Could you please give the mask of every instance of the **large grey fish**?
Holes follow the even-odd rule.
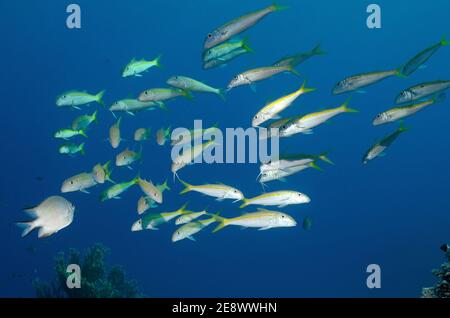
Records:
[[[440,95],[435,97],[431,99],[418,103],[408,105],[400,107],[396,107],[388,110],[377,115],[373,121],[373,125],[376,126],[397,121],[401,120],[414,114],[422,110],[427,107],[444,101],[446,97],[444,93]]]
[[[256,11],[240,17],[233,20],[223,25],[207,35],[204,44],[204,50],[208,49],[217,45],[246,30],[255,24],[267,15],[273,12],[285,9],[286,7],[281,6],[274,4],[261,10]]]
[[[325,55],[326,53],[322,51],[319,44],[310,51],[311,52],[299,53],[294,55],[286,56],[282,58],[273,64],[275,66],[283,66],[290,65],[294,67],[304,62],[314,56],[316,56]]]
[[[57,196],[51,196],[35,207],[25,210],[30,216],[34,218],[32,221],[22,222],[15,223],[23,229],[22,237],[27,235],[36,228],[39,228],[38,238],[41,238],[49,236],[72,224],[75,209],[74,205],[63,197]]]
[[[409,76],[418,69],[432,57],[441,47],[445,46],[450,45],[450,41],[446,41],[445,36],[443,36],[440,42],[424,50],[419,53],[410,60],[403,66],[402,66],[400,71],[403,76]]]
[[[408,130],[409,129],[402,126],[401,126],[393,133],[384,138],[379,142],[378,142],[369,149],[366,153],[363,158],[363,163],[366,164],[371,160],[375,159],[377,157],[385,155],[385,150],[397,139],[399,135]]]
[[[364,87],[374,84],[391,76],[397,75],[398,76],[402,76],[399,69],[394,70],[378,72],[364,73],[349,77],[341,81],[336,84],[333,90],[333,94],[339,94],[357,90]]]
[[[223,99],[225,99],[222,89],[212,87],[206,84],[191,78],[184,76],[173,76],[167,80],[167,84],[168,84],[174,87],[189,91],[201,92],[212,93],[218,95]]]
[[[402,91],[397,97],[395,101],[398,104],[409,102],[422,99],[422,98],[427,97],[439,92],[442,92],[450,87],[450,80],[443,81],[437,81],[424,83],[414,86]]]
[[[290,72],[298,76],[298,73],[292,66],[288,65],[286,66],[275,66],[263,67],[250,70],[239,74],[234,77],[230,82],[227,87],[228,91],[235,87],[243,85],[251,85],[256,82],[266,79],[283,72]]]

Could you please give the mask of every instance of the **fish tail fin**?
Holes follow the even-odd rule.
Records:
[[[188,90],[183,89],[182,92],[182,96],[183,96],[188,99],[191,100],[193,99],[193,97],[192,93]]]
[[[245,198],[243,198],[243,202],[240,206],[239,208],[241,208],[241,209],[249,205],[249,200]]]
[[[288,71],[293,74],[297,76],[300,76],[300,73],[293,67],[295,66],[290,65],[288,66],[287,67],[287,71]]]
[[[242,41],[242,50],[243,48],[246,52],[250,53],[254,53],[254,50],[250,47],[248,42],[249,38],[248,37],[244,37]]]
[[[162,56],[162,54],[158,55],[153,61],[154,62],[156,67],[161,68],[163,68],[163,66],[160,61]]]
[[[323,170],[323,169],[319,167],[315,161],[310,163],[309,164],[310,167],[322,172]]]
[[[313,48],[310,54],[310,55],[315,56],[324,55],[328,54],[326,52],[321,50],[321,44],[319,44]]]
[[[441,39],[441,46],[445,46],[450,45],[450,41],[447,41],[446,39],[446,35],[443,35]]]
[[[319,159],[325,162],[330,164],[335,165],[335,163],[331,160],[328,158],[328,152],[325,152],[319,155]]]
[[[402,78],[408,78],[408,76],[404,74],[403,73],[403,68],[404,66],[403,65],[394,70],[395,75]]]
[[[21,235],[21,237],[25,237],[26,236],[32,231],[35,229],[35,225],[34,221],[29,221],[31,222],[16,222],[16,225],[23,229],[23,231]]]
[[[349,108],[348,106],[350,102],[351,98],[350,98],[345,101],[345,102],[341,107],[343,108],[344,112],[351,113],[356,113],[360,111],[352,108]]]
[[[179,179],[181,183],[185,186],[185,189],[180,192],[180,194],[184,194],[191,191],[192,189],[192,185],[191,185],[184,181],[180,179]]]
[[[226,95],[225,97],[226,91],[225,89],[218,89],[217,94],[223,101],[226,101]]]
[[[300,89],[300,90],[302,93],[306,93],[311,92],[316,90],[316,88],[307,88],[306,86],[307,80],[304,80],[304,81]]]
[[[84,130],[80,130],[79,133],[81,135],[85,137],[86,138],[88,138],[88,136],[85,132]]]
[[[275,2],[270,6],[272,7],[270,7],[272,11],[279,11],[286,10],[290,7],[287,6],[284,6],[280,5]]]
[[[441,103],[445,101],[446,97],[446,94],[444,93],[440,93],[442,94],[438,94],[434,96],[432,100],[433,104]]]
[[[400,127],[398,129],[399,132],[405,132],[411,129],[409,128],[411,127],[408,127],[404,126],[403,121],[400,125]]]
[[[80,153],[83,155],[85,155],[85,151],[84,146],[85,148],[85,143],[84,142],[80,144]]]
[[[171,190],[169,186],[168,185],[168,179],[166,179],[162,185],[161,184],[159,188],[161,191],[170,190]]]
[[[93,123],[94,121],[97,125],[98,123],[98,117],[97,119],[98,110],[95,110],[93,114],[91,115],[93,119]]]
[[[107,90],[103,90],[100,92],[95,96],[96,100],[100,105],[105,106],[105,104],[103,100],[103,97],[106,91]]]
[[[103,168],[105,172],[105,179],[111,183],[115,184],[116,182],[111,179],[112,169],[110,169],[110,165],[111,161],[107,161],[103,166]]]
[[[211,232],[214,233],[222,229],[226,226],[228,225],[228,219],[227,219],[216,214],[210,216],[215,219],[220,224]]]

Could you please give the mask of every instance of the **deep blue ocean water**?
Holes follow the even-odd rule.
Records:
[[[251,117],[269,100],[297,90],[304,78],[318,91],[303,96],[282,115],[292,116],[342,104],[348,96],[333,96],[330,91],[337,81],[357,73],[392,69],[401,65],[421,50],[438,42],[450,29],[448,1],[376,0],[382,9],[382,29],[370,31],[366,26],[368,1],[281,1],[290,9],[272,14],[245,33],[255,53],[234,60],[227,67],[206,71],[201,68],[201,54],[205,35],[223,23],[246,13],[269,5],[271,1],[199,1],[159,0],[145,1],[77,0],[82,10],[82,30],[69,30],[65,26],[67,1],[4,1],[0,3],[3,65],[1,74],[2,107],[0,143],[2,147],[0,238],[3,246],[0,270],[0,296],[35,296],[31,280],[37,277],[49,281],[53,276],[53,259],[57,252],[73,247],[83,249],[99,241],[112,249],[107,263],[122,265],[130,277],[136,279],[142,292],[151,297],[241,296],[328,297],[419,297],[421,288],[435,283],[430,271],[443,261],[440,245],[449,240],[450,221],[448,191],[450,149],[448,142],[449,101],[429,108],[404,122],[411,130],[402,135],[388,151],[388,155],[365,166],[360,162],[363,154],[374,142],[397,128],[396,124],[377,127],[371,125],[374,115],[392,106],[394,98],[401,90],[417,83],[449,78],[450,47],[444,47],[421,69],[408,78],[391,78],[367,89],[367,94],[354,94],[350,106],[359,110],[358,114],[345,114],[316,129],[314,135],[298,135],[282,140],[282,148],[289,152],[319,153],[328,149],[335,166],[320,164],[324,172],[309,170],[288,178],[288,183],[272,182],[269,190],[293,189],[309,194],[311,204],[287,207],[282,210],[300,220],[307,215],[314,220],[310,231],[296,228],[261,231],[231,227],[212,235],[211,228],[197,234],[197,243],[187,240],[173,244],[170,239],[175,227],[169,223],[157,231],[130,232],[130,226],[137,219],[136,202],[141,194],[137,187],[124,194],[122,199],[99,203],[98,196],[104,186],[93,189],[91,194],[73,193],[63,195],[77,206],[74,221],[69,227],[46,239],[38,240],[36,232],[22,239],[14,222],[25,218],[22,208],[39,203],[49,196],[59,194],[62,180],[89,169],[95,164],[115,158],[116,152],[104,141],[115,118],[105,109],[93,104],[86,112],[99,108],[99,124],[89,131],[85,156],[70,158],[56,153],[61,142],[53,138],[54,131],[69,125],[82,111],[56,108],[55,97],[67,90],[80,89],[96,92],[106,88],[105,101],[107,105],[151,87],[161,87],[171,75],[186,75],[223,88],[235,74],[256,67],[269,65],[284,55],[309,50],[319,43],[328,55],[314,58],[298,67],[301,77],[284,74],[257,84],[256,94],[248,87],[236,88],[229,93],[225,103],[215,95],[197,94],[191,102],[181,98],[168,103],[169,111],[143,112],[134,117],[123,115],[122,132],[126,139],[119,150],[132,145],[132,134],[137,127],[151,126],[154,132],[161,127],[192,127],[194,119],[202,119],[206,126],[219,122],[220,127],[249,127]],[[173,211],[189,200],[191,210],[221,211],[224,216],[239,215],[239,206],[228,201],[220,203],[196,193],[180,196],[181,184],[172,182],[170,167],[170,147],[160,147],[153,141],[144,144],[143,163],[133,171],[116,168],[113,173],[114,180],[127,181],[139,170],[143,176],[159,183],[169,178],[172,191],[165,193],[165,202],[157,211]],[[194,184],[221,182],[238,187],[248,196],[258,195],[262,189],[255,179],[259,169],[256,164],[224,165],[189,166],[179,173],[182,178]],[[132,58],[153,58],[163,53],[164,70],[152,69],[141,78],[121,78],[120,71]],[[366,266],[379,263],[382,271],[382,289],[366,288]],[[29,246],[36,247],[36,254],[26,250]]]

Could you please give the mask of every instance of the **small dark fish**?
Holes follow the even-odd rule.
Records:
[[[366,153],[363,158],[363,163],[366,164],[370,161],[380,156],[384,156],[385,155],[385,151],[402,133],[408,130],[408,128],[401,126],[394,132],[383,139],[379,142],[372,146]]]
[[[289,65],[293,67],[305,62],[307,60],[314,56],[316,56],[325,55],[326,53],[322,51],[319,44],[315,47],[309,52],[303,53],[299,53],[294,55],[286,56],[274,63],[273,66],[284,66]]]
[[[408,76],[410,75],[418,69],[432,57],[441,47],[445,46],[450,45],[450,41],[446,41],[445,36],[444,36],[439,43],[436,44],[422,51],[415,56],[410,60],[402,67],[401,67],[400,71],[403,76]]]
[[[304,218],[302,227],[303,227],[304,230],[310,230],[312,226],[312,219],[309,217],[305,217],[307,218]]]

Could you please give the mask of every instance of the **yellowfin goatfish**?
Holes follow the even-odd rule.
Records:
[[[392,143],[397,139],[399,135],[408,130],[409,129],[402,126],[401,126],[393,133],[384,138],[379,142],[372,146],[366,153],[363,158],[363,163],[366,164],[370,161],[380,156],[384,156],[385,154],[386,149],[391,146]]]
[[[275,66],[282,66],[289,65],[293,67],[294,67],[304,62],[314,56],[316,56],[325,55],[326,53],[321,50],[320,45],[315,46],[310,52],[303,53],[299,53],[294,55],[284,57],[273,64]]]
[[[192,191],[198,192],[206,195],[211,196],[216,198],[216,200],[221,201],[227,199],[234,199],[236,202],[242,200],[244,197],[243,193],[239,190],[235,188],[222,184],[215,184],[195,185],[191,185],[184,181],[180,180],[186,188],[179,194],[183,194]]]
[[[409,76],[410,75],[418,69],[432,57],[441,47],[445,46],[450,45],[450,41],[446,41],[445,36],[444,36],[439,43],[436,44],[422,51],[415,56],[404,65],[401,69],[401,74],[405,76]]]
[[[361,88],[374,84],[391,76],[402,76],[398,68],[394,70],[379,72],[374,72],[361,74],[349,77],[341,81],[336,84],[333,90],[333,94],[339,94],[358,90]]]
[[[223,42],[244,31],[252,26],[258,22],[267,15],[273,12],[287,8],[274,4],[270,6],[261,10],[256,11],[240,17],[233,20],[216,29],[212,32],[208,34],[205,40],[204,45],[205,50],[215,46]]]
[[[83,136],[87,138],[88,137],[84,131],[82,130],[63,129],[59,130],[54,134],[54,136],[55,138],[67,140],[71,138],[79,135]]]
[[[170,99],[180,96],[190,99],[192,98],[192,95],[187,90],[168,88],[153,88],[155,89],[150,89],[143,92],[139,95],[138,100],[142,102],[154,101],[154,102],[167,100]]]
[[[132,59],[129,64],[125,66],[122,73],[122,77],[128,77],[133,76],[138,77],[142,77],[142,73],[146,72],[151,68],[156,66],[157,67],[161,68],[160,59],[161,59],[161,55],[154,59],[155,60],[148,61],[144,59],[140,60]]]
[[[96,185],[97,183],[93,177],[92,173],[81,173],[65,180],[62,185],[61,190],[62,193],[74,192],[79,191],[88,194],[90,193],[86,190]]]
[[[138,201],[138,214],[140,214],[144,213],[148,209],[157,207],[157,202],[154,200],[149,196],[142,196]],[[170,190],[170,189],[167,184],[167,181],[162,184],[156,186],[157,191],[162,194],[160,195],[161,200],[162,200],[162,196],[165,190]],[[144,183],[144,189],[146,188]],[[145,192],[148,190],[144,191]]]
[[[376,126],[397,121],[401,120],[414,114],[422,110],[427,107],[444,101],[446,97],[444,93],[429,100],[418,103],[400,107],[393,108],[389,110],[379,114],[376,117],[373,121],[373,125]]]
[[[113,149],[114,148],[115,149],[119,147],[121,141],[122,141],[121,137],[120,126],[121,122],[121,118],[119,118],[116,123],[111,126],[109,130],[109,141]]]
[[[275,117],[281,112],[292,104],[297,98],[303,94],[314,91],[314,88],[306,88],[306,80],[301,87],[301,88],[294,92],[290,94],[276,100],[270,103],[264,107],[253,117],[252,124],[253,127],[257,127],[261,124]]]
[[[93,122],[97,122],[97,111],[98,113],[97,109],[92,115],[83,115],[76,118],[72,123],[72,129],[75,130],[86,130]]]
[[[334,164],[327,156],[327,152],[319,155],[296,154],[290,155],[280,155],[278,160],[265,163],[260,166],[260,171],[262,172],[275,169],[283,169],[292,167],[297,166],[309,164],[318,160],[321,160],[330,164]]]
[[[134,177],[134,179],[128,182],[119,183],[112,186],[101,193],[100,198],[101,201],[105,201],[111,199],[120,199],[120,195],[126,191],[130,188],[138,183],[138,179]]]
[[[176,242],[187,238],[192,241],[196,241],[195,240],[193,236],[211,224],[217,221],[215,217],[204,220],[190,222],[182,226],[173,233],[172,238],[172,242]]]
[[[145,216],[134,223],[131,228],[131,231],[141,231],[145,229],[154,230],[158,230],[158,226],[168,222],[173,219],[181,215],[188,213],[190,213],[185,211],[187,204],[184,204],[181,208],[176,211],[172,212],[158,213],[150,213]]]
[[[58,107],[62,107],[66,106],[73,107],[77,109],[81,109],[78,106],[89,104],[93,102],[96,102],[102,105],[104,105],[102,98],[103,98],[105,91],[102,91],[95,95],[90,94],[86,92],[72,91],[61,94],[57,99],[56,104]]]
[[[300,172],[306,169],[311,168],[321,171],[321,168],[317,166],[316,162],[314,161],[309,163],[286,167],[281,169],[267,169],[260,172],[259,178],[259,182],[263,185],[267,182],[276,180],[285,181],[285,178],[292,175]]]
[[[62,154],[73,155],[78,153],[85,154],[84,147],[85,143],[82,143],[78,145],[77,144],[69,143],[71,144],[66,144],[59,147],[59,153]]]
[[[138,178],[138,184],[143,192],[154,201],[159,204],[163,204],[163,195],[160,186],[159,188],[156,186],[150,181],[145,180],[139,177]],[[162,188],[167,189],[168,189],[167,184],[167,180],[162,186]]]
[[[319,112],[313,113],[303,116],[298,117],[282,125],[279,132],[279,136],[285,137],[293,135],[299,133],[308,134],[312,133],[312,129],[326,122],[332,118],[340,114],[345,113],[349,113],[358,112],[358,111],[347,107],[349,102],[350,101],[346,101],[342,106],[335,108],[331,109],[327,109]]]
[[[167,129],[161,128],[159,129],[156,134],[156,140],[158,145],[163,146],[164,146],[168,139],[171,131],[171,127],[165,128]]]
[[[102,184],[106,182],[104,181],[108,181],[112,183],[115,183],[111,178],[110,161],[109,161],[104,164],[98,164],[93,167],[92,171],[92,175],[94,179],[97,183]]]
[[[186,165],[190,164],[198,157],[207,149],[212,146],[216,145],[216,143],[213,139],[213,141],[209,141],[202,144],[194,145],[194,147],[190,148],[186,151],[184,151],[175,158],[173,160],[171,168],[171,172],[173,173],[174,177],[178,177],[178,176],[177,172],[181,169],[185,167]]]
[[[286,66],[274,66],[264,67],[253,69],[237,75],[231,80],[227,87],[228,91],[236,87],[244,85],[252,85],[256,82],[269,78],[280,73],[286,72],[290,72],[298,76],[298,73],[292,66],[288,65]]]
[[[142,158],[142,145],[139,152],[132,151],[127,148],[116,156],[116,166],[120,167],[122,166],[126,166],[131,169],[130,165],[139,160]]]
[[[211,60],[217,59],[221,59],[221,57],[225,56],[236,50],[242,49],[249,52],[250,52],[254,51],[249,47],[247,38],[245,38],[239,41],[235,41],[231,40],[214,47],[208,50],[203,53],[203,58],[204,62],[207,62]]]
[[[176,225],[182,225],[193,221],[206,214],[207,214],[207,211],[204,210],[199,212],[194,212],[187,214],[183,215],[176,219],[175,224]]]
[[[174,87],[189,91],[202,92],[217,94],[219,96],[223,99],[225,99],[223,89],[214,88],[201,82],[191,78],[183,76],[173,76],[167,80],[167,84],[168,84]]]
[[[227,54],[220,57],[221,58],[214,59],[204,62],[203,67],[205,69],[210,69],[216,67],[222,66],[226,66],[226,64],[237,57],[247,53],[250,53],[254,51],[249,51],[248,49],[240,48],[242,49],[237,49]]]
[[[73,220],[73,216],[75,209],[74,205],[61,196],[51,196],[34,208],[30,208],[25,210],[34,220],[26,222],[17,222],[16,224],[23,229],[22,237],[27,235],[36,228],[40,228],[38,233],[38,237],[41,238],[47,237],[70,225]]]
[[[444,91],[450,88],[450,80],[445,81],[437,81],[424,83],[414,86],[402,91],[397,97],[395,102],[398,104],[415,101]]]
[[[290,216],[284,213],[262,209],[258,209],[258,212],[248,213],[242,215],[238,217],[232,218],[225,218],[218,216],[212,216],[220,223],[213,231],[213,233],[218,231],[222,229],[226,226],[232,225],[239,226],[246,228],[250,227],[255,228],[259,228],[259,230],[266,230],[274,228],[287,227],[293,227],[297,225],[296,221]]]
[[[158,107],[162,109],[166,109],[166,106],[161,102],[155,102],[151,101],[143,102],[136,99],[124,99],[114,103],[109,109],[111,112],[122,111],[127,113],[130,115],[134,116],[136,112],[147,110],[153,110],[157,108],[155,107]]]
[[[134,136],[134,140],[138,142],[140,141],[144,141],[149,139],[151,135],[151,128],[139,128],[135,131]]]
[[[244,203],[239,208],[243,208],[249,205],[277,206],[280,208],[290,205],[295,204],[302,204],[310,202],[310,198],[306,195],[299,192],[293,191],[277,191],[273,192],[265,193],[261,195],[254,198],[248,199],[243,199]]]

